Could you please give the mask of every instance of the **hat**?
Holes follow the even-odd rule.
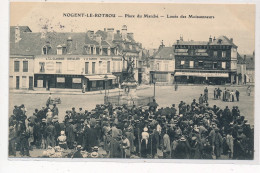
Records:
[[[194,136],[193,135],[192,140],[196,140],[197,138],[198,137]]]
[[[97,158],[98,156],[98,152],[92,152],[91,155],[92,158]]]
[[[77,151],[78,150],[82,149],[82,146],[81,145],[77,145],[76,149],[77,147]]]
[[[42,122],[46,122],[48,121],[44,118],[43,117]]]
[[[93,148],[94,149],[92,150],[97,152],[99,148],[98,146],[94,146]]]
[[[186,141],[185,137],[183,135],[180,139],[180,141]]]
[[[198,128],[194,128],[195,133],[196,132],[199,132],[199,129]]]
[[[143,132],[147,132],[148,130],[148,128],[146,126],[143,130],[145,131]]]

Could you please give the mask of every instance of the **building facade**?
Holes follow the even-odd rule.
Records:
[[[114,32],[114,28],[105,28],[103,32],[100,30],[96,32],[89,30],[86,32],[78,33],[68,32],[64,33],[48,32],[48,29],[45,25],[42,29],[42,32],[32,32],[28,26],[24,26],[10,27],[10,88],[17,88],[15,89],[25,88],[29,89],[36,88],[63,88],[82,89],[84,85],[87,91],[99,90],[109,88],[120,87],[120,83],[124,80],[124,74],[127,67],[126,61],[130,60],[134,61],[135,75],[136,80],[138,81],[138,65],[141,49],[141,44],[136,42],[132,33],[127,33],[127,26],[124,25],[120,31]]]
[[[157,52],[150,58],[150,83],[156,82],[157,84],[161,83],[168,84],[173,84],[174,79],[173,76],[175,69],[175,68],[174,47],[165,47],[162,42]]]
[[[32,90],[33,89],[34,71],[34,58],[33,56],[29,56],[11,55],[9,61],[9,88],[12,89],[28,89]]]
[[[174,44],[175,64],[175,69],[174,78],[175,82],[180,83],[202,83],[217,84],[234,83],[236,82],[237,62],[237,46],[233,42],[233,38],[229,39],[225,36],[221,36],[216,39],[209,38],[209,41],[183,41],[182,37]]]

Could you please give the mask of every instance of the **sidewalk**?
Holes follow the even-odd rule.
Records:
[[[24,90],[22,89],[18,90],[14,89],[10,90],[10,93],[15,94],[47,94],[51,93],[53,95],[57,94],[70,95],[100,95],[105,94],[105,90],[95,91],[89,91],[84,93],[83,94],[81,89],[62,89],[52,88],[48,91],[44,89],[40,90]],[[112,93],[124,92],[124,89],[114,88],[116,89],[111,89],[107,90],[107,92]],[[142,90],[152,87],[148,85],[141,85],[137,87],[137,90]]]

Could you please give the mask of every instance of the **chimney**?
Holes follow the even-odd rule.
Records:
[[[16,27],[15,30],[15,43],[17,43],[21,40],[20,35],[20,29],[17,25]]]
[[[96,35],[95,40],[96,41],[100,44],[98,45],[101,45],[102,37],[100,35]]]
[[[48,28],[47,25],[44,25],[42,28],[41,38],[46,38],[47,32],[48,32]]]
[[[230,38],[231,43],[233,43],[233,38]]]
[[[214,35],[213,41],[217,40],[216,39]]]
[[[177,44],[179,44],[179,40],[177,40]]]
[[[246,55],[244,55],[244,62],[246,59]]]
[[[114,28],[107,28],[107,40],[109,41],[113,41],[114,39]]]
[[[209,38],[209,43],[212,43],[212,39],[211,34]]]
[[[180,41],[183,41],[183,36],[181,35],[180,37]]]
[[[105,33],[106,32],[106,28],[104,28]]]
[[[91,39],[93,39],[94,33],[94,31],[93,30],[89,30],[88,32],[87,30],[87,36]]]
[[[121,31],[122,35],[122,39],[125,40],[127,36],[127,26],[125,25],[123,25]]]
[[[133,41],[134,39],[134,34],[132,33],[127,33],[127,36],[131,38]]]
[[[117,34],[120,34],[120,30],[117,30]]]
[[[71,54],[72,52],[72,39],[73,38],[69,37],[67,39],[67,54]]]

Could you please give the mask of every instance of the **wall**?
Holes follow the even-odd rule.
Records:
[[[16,87],[16,77],[19,76],[19,88],[22,89],[29,89],[29,77],[33,77],[34,75],[34,60],[32,56],[17,56],[11,55],[10,59],[9,60],[9,88],[11,89],[15,89]],[[28,61],[28,72],[23,72],[23,61]],[[15,61],[19,61],[19,72],[14,72],[14,63]]]

